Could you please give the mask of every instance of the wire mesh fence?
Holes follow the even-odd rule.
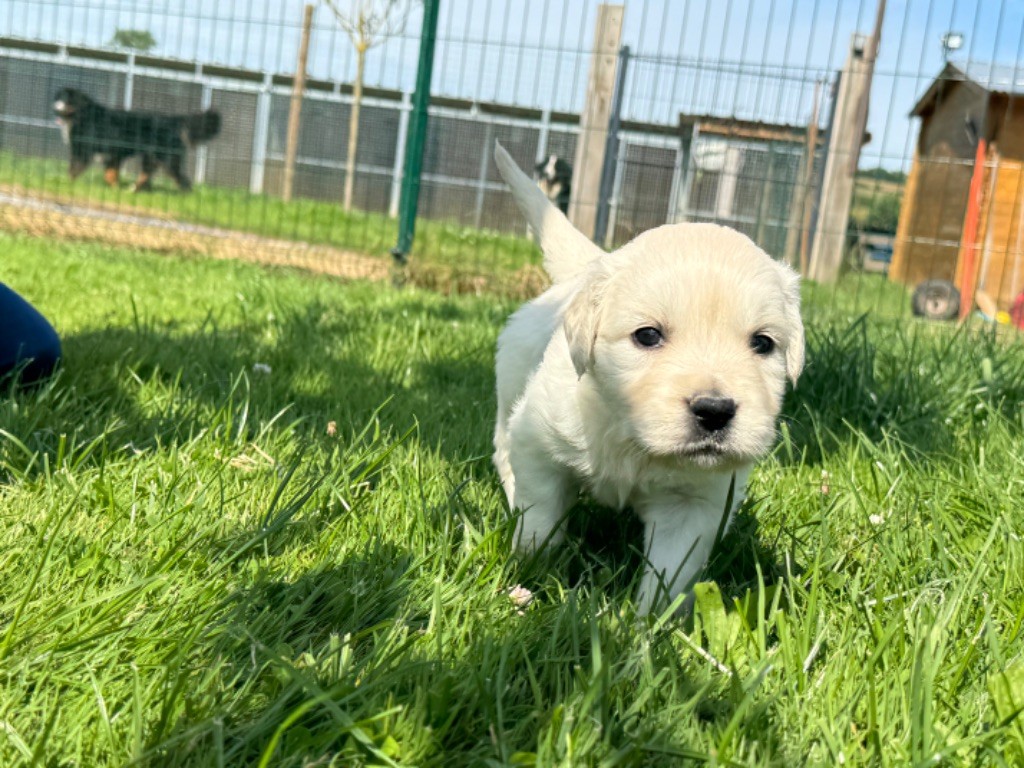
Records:
[[[774,256],[796,265],[823,291],[851,291],[860,307],[902,313],[912,306],[910,291],[931,280],[918,305],[934,316],[980,310],[1005,321],[1024,289],[1018,117],[1024,10],[1012,2],[754,0],[627,0],[611,64],[617,82],[612,113],[592,119],[601,5],[594,0],[441,0],[411,271],[430,284],[478,289],[501,284],[536,287],[538,256],[490,157],[497,140],[529,171],[556,157],[570,168],[569,217],[590,205],[601,222],[597,240],[610,249],[664,222],[713,221],[740,229]],[[314,7],[292,182],[287,182],[289,123],[303,16],[303,3],[142,3],[131,0],[7,0],[0,16],[0,219],[6,227],[117,242],[140,240],[154,247],[282,253],[334,273],[390,274],[424,6],[401,7],[405,22],[367,51],[350,209],[343,205],[358,60],[353,45],[327,6]],[[185,115],[213,109],[221,118],[219,135],[186,151],[183,170],[196,189],[185,193],[159,173],[150,192],[132,193],[140,158],[127,159],[113,185],[99,162],[75,181],[68,180],[68,138],[54,119],[54,93],[70,86],[109,109]],[[595,156],[590,135],[611,133]]]

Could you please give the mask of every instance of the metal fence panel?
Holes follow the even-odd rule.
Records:
[[[49,94],[65,84],[81,88],[106,105],[121,106],[127,97],[132,108],[168,113],[189,113],[210,106],[222,112],[222,134],[189,157],[187,169],[199,182],[277,195],[281,190],[291,92],[287,84],[272,85],[268,73],[249,73],[238,81],[206,72],[201,65],[179,64],[164,71],[150,59],[142,66],[130,57],[122,62],[35,52],[30,55],[0,53],[0,147],[17,154],[62,158],[66,152],[50,113]],[[690,136],[661,126],[651,135],[634,125],[621,131],[611,206],[609,246],[621,244],[646,229],[674,220],[717,221],[739,227],[775,254],[782,252],[790,223],[784,215],[799,175],[800,147],[775,153],[736,146],[715,137],[699,137],[685,163],[680,160]],[[580,132],[572,116],[513,107],[447,100],[430,109],[418,214],[460,225],[525,234],[526,227],[492,160],[494,142],[499,140],[528,173],[538,160],[555,154],[573,163]],[[294,191],[297,196],[340,203],[344,189],[351,97],[340,89],[326,90],[321,85],[308,91],[303,101]],[[360,210],[381,213],[393,212],[401,158],[400,134],[406,103],[396,95],[391,98],[368,97],[362,106],[353,203]],[[696,70],[684,70],[701,100],[718,103]],[[651,95],[633,83],[634,113]],[[715,166],[715,152],[728,154],[728,173]],[[639,72],[661,65],[639,59]],[[730,82],[744,80],[742,74],[729,74]]]
[[[197,67],[194,73],[120,64],[100,60],[65,63],[38,55],[32,60],[0,55],[0,84],[4,89],[0,143],[17,154],[60,157],[65,153],[52,120],[49,98],[39,98],[66,84],[78,87],[108,106],[123,105],[128,89],[132,108],[167,113],[186,113],[202,110],[206,91],[210,105],[223,113],[222,135],[207,146],[202,164],[204,183],[247,188],[257,179],[257,192],[280,193],[290,97],[287,87],[276,87],[270,95],[262,148],[258,89],[250,82],[234,83],[208,77]],[[554,154],[573,161],[579,128],[542,117],[511,116],[469,108],[445,106],[432,108],[425,149],[420,215],[462,224],[522,233],[525,229],[491,159],[495,139],[502,143],[522,167],[530,170],[539,157]],[[660,136],[650,146],[634,131],[622,145],[615,201],[616,215],[611,243],[622,243],[642,230],[669,221],[672,190],[681,185],[676,160],[680,138]],[[351,99],[338,93],[310,93],[303,100],[295,184],[296,195],[321,200],[340,200],[344,185]],[[391,208],[403,103],[368,99],[361,110],[354,204],[360,209],[385,213]],[[712,194],[713,180],[697,164],[690,187],[694,210],[685,212],[682,218],[699,218],[711,213],[702,209],[701,195]],[[758,196],[757,186],[745,181],[740,196]],[[189,174],[197,173],[197,155],[189,154]],[[751,166],[750,175],[765,175]]]
[[[621,162],[623,166],[620,198],[616,211],[613,241],[616,245],[626,242],[647,229],[666,223],[673,179],[676,152],[675,148],[632,143],[627,139],[622,142]]]
[[[202,109],[202,83],[158,76],[137,74],[134,78],[130,108],[138,110],[168,114],[177,114],[197,112]]]
[[[205,182],[220,186],[249,188],[252,175],[252,152],[256,130],[258,95],[251,93],[237,92],[222,88],[214,88],[210,105],[222,114],[221,137],[209,145]]]
[[[805,147],[793,142],[738,140],[717,136],[701,136],[693,143],[687,175],[688,179],[685,196],[680,197],[675,217],[682,221],[712,222],[730,226],[746,234],[777,259],[787,256],[788,230],[801,224],[794,213]]]
[[[295,180],[295,195],[323,200],[342,200],[344,186],[351,106],[338,100],[318,97],[305,97],[302,108]],[[393,108],[364,103],[360,112],[353,204],[362,210],[388,212],[401,106],[396,102]],[[266,192],[278,195],[282,184],[290,94],[272,94],[268,130]]]

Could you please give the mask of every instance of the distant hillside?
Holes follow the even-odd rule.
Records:
[[[901,171],[892,171],[879,167],[872,169],[862,169],[858,170],[857,175],[858,179],[867,179],[892,182],[903,185],[906,181],[907,175]]]

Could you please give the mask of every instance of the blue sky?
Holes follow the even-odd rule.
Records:
[[[803,124],[809,119],[814,82],[842,67],[852,33],[871,31],[877,0],[626,0],[623,40],[636,54],[627,80],[626,114],[636,119],[674,123],[679,112],[708,113],[775,122]],[[562,110],[578,110],[583,99],[597,0],[442,0],[434,81],[434,93]],[[302,8],[301,0],[4,0],[0,7],[0,34],[102,46],[117,27],[149,29],[158,39],[158,54],[284,72],[294,71]],[[953,59],[1020,65],[1024,60],[1024,3],[1019,0],[889,0],[869,113],[870,144],[865,148],[861,165],[908,169],[916,127],[906,113],[943,66],[940,36],[949,29],[964,33],[967,45]],[[410,89],[414,80],[422,9],[414,4],[404,33],[370,52],[367,79],[372,85]],[[316,10],[310,65],[311,76],[349,80],[355,70],[351,47],[325,7]]]

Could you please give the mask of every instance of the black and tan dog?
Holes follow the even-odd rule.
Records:
[[[567,161],[552,153],[547,160],[536,164],[535,168],[538,184],[550,201],[563,213],[567,214],[570,200],[573,168]]]
[[[213,110],[187,115],[171,115],[107,108],[84,93],[72,88],[62,88],[55,96],[53,107],[65,141],[70,149],[69,175],[73,180],[86,169],[93,158],[98,156],[105,167],[104,179],[112,186],[118,185],[120,167],[126,159],[138,155],[141,159],[141,169],[134,186],[135,191],[150,190],[152,174],[162,166],[184,192],[191,188],[191,183],[184,171],[184,163],[188,149],[215,137],[220,132],[221,120],[219,113]]]

